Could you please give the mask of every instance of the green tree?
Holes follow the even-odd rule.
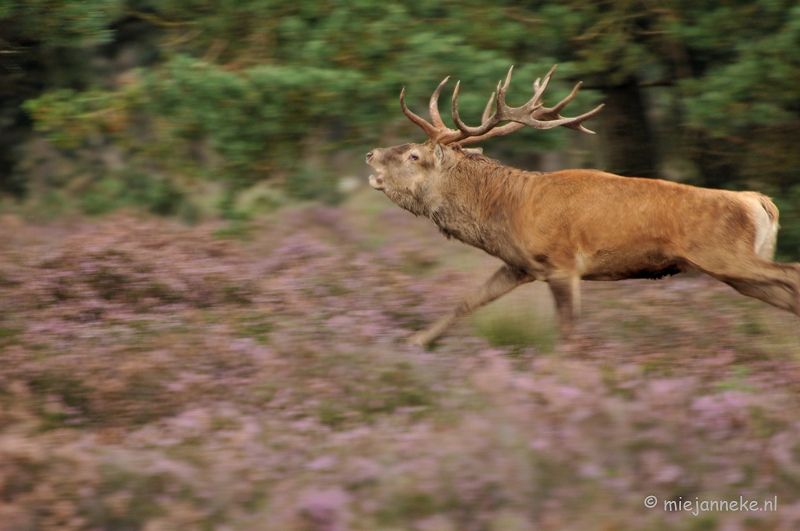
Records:
[[[162,28],[162,61],[157,67],[144,69],[125,88],[108,91],[52,93],[27,104],[39,127],[65,146],[83,142],[89,133],[111,134],[146,157],[154,156],[166,163],[190,163],[190,146],[205,140],[222,161],[207,173],[224,179],[233,191],[264,179],[288,179],[308,173],[315,153],[344,145],[373,143],[385,130],[400,129],[400,137],[414,130],[398,110],[397,97],[403,84],[409,85],[409,101],[423,109],[430,92],[445,74],[456,74],[469,79],[500,79],[511,62],[502,49],[481,49],[443,22],[457,7],[445,2],[428,4],[356,2],[340,3],[319,1],[298,2],[247,2],[224,4],[179,1],[140,6],[129,15],[141,17]],[[143,146],[114,124],[135,122],[137,116],[149,117],[155,141]],[[493,85],[465,93],[462,101],[468,115],[478,116]],[[519,69],[517,75],[530,80],[546,71],[546,64],[533,62]],[[519,141],[552,142],[523,134]],[[528,90],[520,89],[520,97],[529,97]]]
[[[89,47],[109,41],[113,35],[110,24],[118,18],[122,8],[122,0],[96,0],[77,2],[46,0],[6,0],[0,6],[0,135],[4,139],[0,146],[0,191],[20,195],[24,192],[24,182],[13,178],[13,169],[17,160],[15,149],[20,142],[25,139],[30,129],[28,117],[21,107],[23,102],[38,95],[46,88],[71,86],[84,89],[89,82],[87,73],[89,65],[87,53],[81,53]]]
[[[800,129],[800,7],[787,0],[688,0],[523,1],[432,0],[428,2],[357,0],[246,0],[235,2],[200,0],[110,0],[80,3],[11,1],[0,8],[1,47],[15,53],[0,55],[0,61],[12,61],[23,73],[13,85],[3,85],[2,108],[13,109],[34,97],[17,116],[17,131],[29,116],[60,145],[71,150],[98,136],[125,148],[130,163],[190,182],[197,174],[224,181],[232,193],[257,181],[285,182],[302,197],[325,188],[326,153],[339,148],[372,145],[380,136],[419,138],[420,133],[398,112],[397,95],[407,85],[409,104],[422,111],[432,89],[445,74],[465,79],[461,100],[467,120],[476,121],[488,95],[511,63],[517,65],[510,103],[523,102],[530,94],[529,83],[556,62],[561,64],[550,98],[562,97],[571,81],[585,80],[584,92],[572,106],[578,113],[601,99],[607,107],[597,118],[606,170],[645,177],[662,173],[664,155],[683,162],[682,179],[707,186],[761,189],[782,200],[784,227],[800,222],[800,208],[786,198],[795,197],[800,156],[794,145]],[[152,49],[136,70],[113,76],[91,64],[94,57],[120,53],[123,41],[138,37]],[[525,131],[487,145],[512,154],[547,148],[560,134]],[[797,241],[781,239],[782,254],[797,255]]]

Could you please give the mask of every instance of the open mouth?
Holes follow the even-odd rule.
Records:
[[[383,190],[384,179],[383,174],[379,171],[377,175],[369,175],[369,183],[374,189],[379,190]]]

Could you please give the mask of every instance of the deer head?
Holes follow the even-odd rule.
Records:
[[[481,126],[473,127],[466,125],[459,116],[458,97],[460,82],[456,85],[452,99],[452,116],[457,129],[448,128],[444,123],[438,109],[439,96],[450,77],[445,78],[432,94],[429,104],[431,123],[410,111],[405,102],[405,88],[401,91],[400,102],[403,113],[429,136],[429,140],[422,144],[405,144],[389,148],[378,148],[368,153],[366,160],[377,172],[368,179],[372,187],[383,192],[398,205],[419,215],[427,215],[438,199],[438,182],[452,170],[462,158],[471,156],[475,151],[462,147],[491,138],[507,135],[526,126],[542,130],[561,126],[593,134],[581,124],[601,111],[603,105],[577,117],[567,118],[560,115],[565,106],[574,99],[582,83],[576,84],[571,93],[554,107],[544,107],[543,95],[556,68],[552,68],[542,81],[538,78],[533,85],[534,95],[524,106],[513,108],[506,105],[506,97],[513,71],[513,65],[509,70],[504,82],[498,83],[497,90],[491,95],[483,113]]]

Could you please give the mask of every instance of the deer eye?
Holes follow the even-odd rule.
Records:
[[[419,158],[420,157],[416,154],[413,153],[409,155],[409,159],[413,161],[417,161]]]

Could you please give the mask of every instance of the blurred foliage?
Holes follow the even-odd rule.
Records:
[[[27,44],[42,43],[48,46],[72,46],[79,47],[108,41],[113,38],[112,23],[122,15],[125,2],[120,0],[96,0],[76,2],[49,0],[11,0],[0,5],[0,23],[3,29],[3,40],[6,45],[15,41],[21,41]]]
[[[420,134],[398,112],[396,99],[403,82],[418,88],[410,97],[422,108],[431,88],[443,75],[442,67],[447,64],[471,78],[500,77],[509,61],[494,50],[479,50],[461,36],[425,30],[424,17],[444,16],[453,6],[434,9],[366,2],[338,6],[323,2],[255,2],[220,5],[174,2],[149,5],[145,3],[130,4],[126,16],[144,20],[160,28],[161,60],[155,65],[123,74],[107,87],[52,90],[24,105],[39,130],[46,131],[52,141],[64,149],[76,149],[100,137],[126,149],[130,160],[153,162],[173,173],[213,178],[224,182],[229,190],[218,206],[225,217],[237,218],[235,194],[263,180],[282,183],[292,197],[335,202],[340,197],[334,176],[325,167],[325,155],[346,145],[375,143],[390,123],[400,122],[404,133]],[[464,96],[466,112],[479,113],[487,94]],[[528,133],[515,142],[531,141]],[[553,144],[550,137],[542,145]]]
[[[98,214],[110,211],[124,206],[143,206],[153,213],[163,215],[172,215],[177,214],[183,205],[185,194],[175,183],[168,179],[159,177],[147,172],[126,169],[125,171],[110,175],[104,179],[95,182],[81,195],[81,205],[87,214]]]
[[[795,185],[789,189],[787,193],[775,198],[775,202],[780,211],[780,220],[781,228],[779,233],[778,260],[790,261],[797,258],[800,247],[800,185]]]
[[[129,121],[129,109],[136,104],[135,95],[141,91],[135,89],[112,92],[96,90],[77,91],[70,89],[60,89],[43,95],[39,98],[27,101],[23,106],[37,122],[49,132],[49,139],[57,146],[65,149],[78,148],[94,135],[114,135],[125,129]]]
[[[284,183],[291,196],[336,201],[335,178],[313,175],[336,149],[372,146],[382,138],[420,138],[420,132],[399,113],[396,97],[405,84],[413,108],[422,110],[433,86],[448,73],[468,82],[462,98],[467,117],[476,122],[494,80],[501,78],[510,63],[518,65],[512,105],[528,96],[524,86],[557,62],[561,64],[550,98],[562,97],[569,82],[585,79],[586,87],[572,112],[580,112],[599,99],[612,103],[614,90],[625,89],[623,99],[642,98],[642,108],[607,108],[599,122],[633,112],[627,131],[608,122],[601,132],[606,152],[656,150],[644,163],[662,158],[679,159],[692,167],[681,176],[692,183],[717,187],[759,189],[780,198],[791,196],[800,162],[795,145],[800,128],[800,6],[789,0],[727,0],[644,2],[635,0],[494,2],[436,0],[421,3],[329,0],[213,2],[198,0],[99,0],[79,3],[15,0],[0,6],[1,45],[23,73],[53,70],[52,50],[79,50],[71,75],[43,77],[24,108],[38,128],[64,149],[77,149],[99,137],[126,150],[129,160],[154,164],[168,173],[223,181],[232,195],[259,182]],[[495,142],[511,155],[552,148],[562,135],[526,132]],[[99,55],[119,64],[128,44],[144,40],[153,48],[131,64],[103,70],[92,66]],[[797,255],[796,242],[780,242],[783,255]],[[611,156],[607,169],[624,172]],[[650,134],[653,129],[657,142],[642,143]],[[659,86],[657,97],[647,91]]]

